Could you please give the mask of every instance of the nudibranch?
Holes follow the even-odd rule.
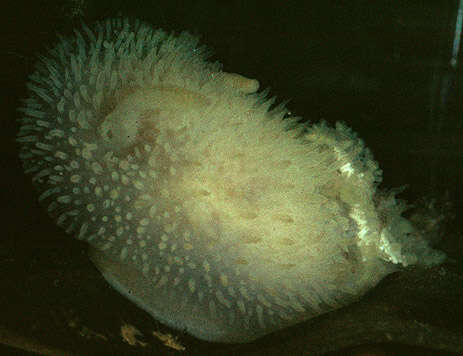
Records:
[[[351,303],[400,266],[412,264],[432,265],[442,262],[444,254],[430,248],[421,234],[402,215],[406,205],[393,194],[380,192],[381,172],[369,151],[353,131],[343,124],[303,124],[282,105],[277,105],[258,89],[258,81],[222,71],[220,64],[207,61],[208,51],[189,33],[168,34],[140,21],[116,18],[83,27],[68,38],[64,38],[40,60],[28,83],[29,96],[24,102],[18,138],[23,165],[39,192],[39,198],[58,225],[77,238],[88,242],[92,261],[111,285],[159,321],[204,340],[220,342],[245,342]]]

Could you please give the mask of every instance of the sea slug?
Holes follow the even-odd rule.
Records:
[[[140,21],[117,18],[82,27],[71,37],[63,39],[39,61],[28,83],[29,95],[22,107],[18,140],[25,172],[30,175],[39,192],[39,199],[59,226],[89,244],[91,258],[112,286],[160,321],[205,340],[221,342],[244,342],[348,304],[359,297],[399,266],[417,263],[425,265],[441,263],[443,254],[428,247],[426,241],[401,214],[406,207],[391,194],[380,193],[381,172],[368,149],[352,130],[340,122],[333,128],[324,123],[303,125],[284,108],[258,91],[258,81],[222,71],[220,64],[207,62],[207,51],[188,33],[168,34]]]

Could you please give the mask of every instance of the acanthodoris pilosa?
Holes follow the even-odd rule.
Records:
[[[82,27],[73,37],[63,39],[39,61],[28,83],[30,96],[24,102],[18,140],[24,168],[40,192],[39,198],[58,225],[77,238],[88,242],[92,260],[112,286],[160,321],[205,340],[224,342],[245,342],[352,302],[398,266],[418,263],[429,265],[442,262],[443,254],[429,248],[423,238],[401,214],[406,207],[391,194],[378,193],[381,171],[362,141],[345,125],[301,124],[282,105],[274,106],[273,100],[258,92],[258,82],[239,75],[222,72],[219,64],[207,62],[207,51],[189,34],[168,34],[139,21],[117,18]]]

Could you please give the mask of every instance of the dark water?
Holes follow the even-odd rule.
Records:
[[[291,99],[288,106],[291,111],[307,120],[345,121],[363,138],[384,171],[384,187],[410,186],[403,196],[412,201],[423,196],[439,198],[447,193],[457,219],[452,224],[452,232],[442,242],[442,248],[452,257],[462,260],[463,245],[456,233],[461,230],[460,218],[463,208],[463,61],[459,32],[458,1],[313,1],[290,6],[283,1],[187,1],[181,0],[151,1],[22,1],[9,3],[1,14],[1,84],[3,116],[1,121],[2,185],[2,199],[3,235],[0,239],[0,259],[5,267],[0,273],[3,282],[15,288],[5,288],[0,309],[9,312],[4,327],[13,326],[22,331],[20,324],[32,324],[39,318],[54,319],[56,302],[69,294],[54,291],[52,286],[62,280],[62,273],[69,273],[79,281],[81,270],[95,273],[85,259],[85,247],[68,238],[53,224],[39,206],[28,177],[24,177],[18,160],[14,141],[19,98],[24,97],[27,75],[32,71],[35,55],[53,44],[57,33],[69,34],[81,21],[90,22],[121,14],[140,18],[165,30],[180,31],[185,30],[201,36],[202,42],[213,49],[212,59],[222,62],[225,70],[260,80],[261,88],[271,87],[270,95],[277,95],[280,100]],[[69,310],[75,304],[71,301],[60,309]],[[104,287],[96,275],[88,278]],[[100,310],[100,306],[88,306],[94,314]],[[65,288],[81,288],[70,281]],[[23,335],[34,334],[28,325]],[[463,310],[457,310],[456,315],[462,318]],[[61,326],[60,322],[50,321],[54,325]],[[117,336],[117,329],[110,331]]]

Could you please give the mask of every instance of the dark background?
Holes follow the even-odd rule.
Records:
[[[5,316],[0,324],[0,340],[17,338],[86,354],[110,354],[111,346],[119,354],[131,354],[118,337],[118,328],[123,321],[146,323],[153,329],[166,330],[108,288],[87,260],[84,245],[73,240],[56,227],[40,207],[28,177],[23,176],[14,141],[17,128],[19,99],[26,96],[25,84],[38,55],[55,43],[57,34],[69,35],[83,20],[87,23],[117,15],[137,17],[165,30],[178,31],[186,30],[201,37],[202,42],[214,50],[212,59],[222,62],[225,71],[238,73],[259,80],[262,88],[271,87],[270,95],[277,95],[279,100],[291,99],[287,106],[293,113],[313,122],[323,119],[329,122],[344,121],[362,137],[383,169],[383,187],[410,186],[402,196],[412,202],[423,196],[439,199],[447,193],[455,219],[442,239],[440,247],[452,258],[462,260],[461,215],[463,207],[463,76],[461,63],[450,67],[458,5],[458,1],[305,1],[289,3],[285,1],[133,0],[107,1],[3,1],[0,7],[0,86],[2,117],[0,121],[1,201],[2,232],[0,238],[0,313]],[[182,335],[191,346],[188,355],[204,354],[205,346]],[[335,350],[351,344],[345,343],[331,348],[325,345],[317,350]],[[174,352],[157,345],[150,345],[151,351]],[[226,353],[216,345],[208,345],[210,352]],[[256,346],[236,353],[257,352]],[[91,351],[82,348],[82,344],[90,344]],[[463,315],[458,305],[455,315]]]

